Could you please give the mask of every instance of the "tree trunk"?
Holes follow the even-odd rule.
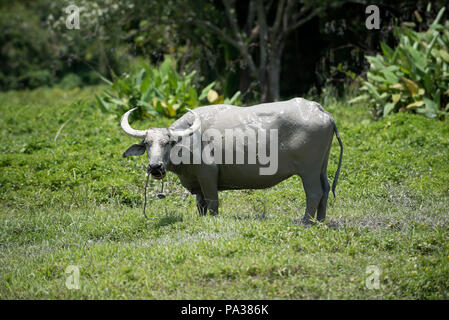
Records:
[[[232,36],[217,26],[206,20],[191,20],[208,31],[211,31],[220,36],[227,42],[240,51],[240,54],[245,63],[251,77],[255,80],[261,91],[261,98],[263,102],[276,101],[280,100],[280,88],[281,60],[283,51],[288,34],[295,30],[316,16],[320,12],[321,7],[314,8],[310,5],[300,1],[301,5],[298,13],[294,10],[297,0],[279,0],[273,24],[270,27],[267,23],[267,12],[270,11],[271,4],[267,6],[264,0],[254,0],[250,1],[246,27],[242,30],[237,20],[235,5],[236,0],[223,0],[226,15],[232,34]],[[255,43],[255,37],[259,37],[259,61],[257,63],[250,49]],[[257,21],[256,25],[252,26],[256,19]]]
[[[282,55],[284,44],[280,44],[275,50],[269,50],[272,51],[268,53],[268,62],[264,73],[265,77],[261,78],[260,83],[262,91],[262,98],[263,102],[279,101],[280,97],[280,82]],[[274,46],[273,42],[270,46]]]
[[[281,55],[278,55],[270,59],[270,63],[268,67],[268,76],[269,94],[268,99],[271,101],[279,101],[280,95],[280,84],[281,62]]]

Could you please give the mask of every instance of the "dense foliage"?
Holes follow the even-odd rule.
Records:
[[[115,72],[123,72],[128,67],[130,44],[119,37],[122,26],[118,23],[126,14],[130,4],[126,1],[120,2],[110,0],[88,1],[77,1],[80,11],[80,29],[69,30],[66,26],[67,13],[64,9],[74,1],[62,1],[40,0],[38,1],[0,1],[0,61],[0,90],[34,88],[45,86],[58,86],[62,88],[71,88],[99,83],[100,75],[109,76]]]
[[[213,104],[223,103],[228,104],[239,104],[238,100],[241,92],[236,92],[231,99],[222,97],[213,89],[215,82],[210,83],[199,93],[192,81],[196,73],[195,71],[181,76],[177,73],[173,60],[168,56],[160,66],[156,67],[143,64],[141,68],[136,69],[132,74],[125,74],[121,77],[117,77],[113,83],[107,80],[107,83],[112,87],[113,93],[106,91],[103,96],[96,95],[97,102],[103,111],[120,116],[126,111],[132,108],[139,107],[141,116],[163,116],[171,118],[178,117],[186,112],[186,108],[195,108],[206,102]]]
[[[177,63],[177,73],[197,71],[196,79],[202,87],[215,81],[223,95],[230,97],[237,91],[241,92],[245,103],[267,99],[267,84],[278,91],[281,99],[307,94],[311,90],[320,93],[323,86],[335,85],[341,90],[348,81],[347,74],[363,74],[367,66],[362,56],[380,52],[379,40],[394,48],[396,44],[390,26],[403,21],[419,22],[416,13],[425,21],[434,16],[446,1],[436,0],[430,11],[425,11],[427,0],[401,0],[392,5],[386,0],[378,0],[382,21],[380,30],[368,30],[365,26],[365,9],[370,1],[335,1],[331,0],[313,1],[306,0],[262,1],[264,15],[258,11],[258,1],[206,0],[169,0],[162,2],[138,0],[80,0],[75,3],[80,9],[80,29],[70,30],[66,27],[67,13],[64,9],[74,1],[25,0],[21,1],[0,1],[0,61],[0,90],[55,86],[69,88],[98,83],[101,76],[108,78],[130,71],[134,60],[142,58],[152,64],[159,64],[165,55],[170,54]],[[275,19],[285,14],[284,20],[297,23],[285,23],[285,26],[299,26],[295,29],[282,31]],[[424,24],[419,23],[415,29],[419,32]]]
[[[421,32],[416,32],[406,24],[396,28],[395,33],[399,39],[397,47],[391,48],[386,43],[381,43],[383,55],[367,56],[367,59],[370,63],[370,68],[367,74],[367,80],[361,89],[368,93],[353,101],[358,101],[364,98],[368,98],[376,116],[385,116],[392,112],[409,111],[419,113],[432,118],[437,117],[441,118],[448,114],[449,108],[449,20],[443,25],[439,23],[446,8],[442,8],[428,30]]]

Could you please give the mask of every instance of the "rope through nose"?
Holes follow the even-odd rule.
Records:
[[[145,183],[144,198],[144,202],[143,213],[144,217],[148,220],[148,218],[145,212],[146,210],[147,194],[147,188],[150,176],[150,174],[147,174],[146,185]]]
[[[148,182],[149,182],[150,175],[151,174],[147,173],[147,177],[145,185],[144,196],[144,200],[143,213],[144,217],[148,220],[148,218],[146,214],[147,193]],[[161,199],[165,198],[164,189],[164,181],[162,180],[161,190],[159,194],[158,193],[158,198]]]

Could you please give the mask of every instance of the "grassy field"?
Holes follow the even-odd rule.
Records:
[[[156,199],[159,183],[150,182],[148,210],[151,220],[147,222],[142,215],[145,157],[122,158],[121,153],[135,140],[122,133],[117,119],[98,110],[93,101],[93,94],[102,88],[66,91],[43,89],[28,92],[0,93],[0,298],[5,299],[116,299],[347,299],[447,299],[449,294],[449,123],[401,113],[376,122],[370,120],[367,109],[361,106],[351,107],[331,98],[321,103],[334,115],[345,147],[342,170],[335,200],[330,198],[326,222],[307,228],[293,222],[304,213],[305,198],[300,179],[293,177],[273,188],[265,190],[228,191],[220,193],[221,209],[219,216],[199,217],[196,212],[195,199],[180,186],[176,176],[169,174],[166,179],[169,196],[163,200]],[[77,266],[80,272],[78,290],[66,288],[66,267]],[[339,145],[334,141],[329,167],[329,180],[333,179],[338,159]],[[370,289],[365,285],[373,267],[379,271],[380,287]],[[169,125],[170,120],[134,123],[137,128]]]

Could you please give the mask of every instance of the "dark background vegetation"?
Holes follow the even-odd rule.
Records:
[[[302,95],[309,92],[320,93],[323,87],[331,85],[342,91],[344,84],[351,80],[347,73],[364,74],[368,66],[364,56],[380,52],[379,41],[383,41],[393,47],[395,40],[391,31],[394,25],[406,21],[416,22],[415,30],[426,29],[426,22],[431,22],[440,8],[445,5],[445,1],[433,1],[430,12],[426,11],[428,1],[401,0],[397,1],[376,1],[381,13],[381,30],[367,30],[365,25],[367,1],[292,1],[291,15],[304,9],[304,23],[284,36],[284,46],[280,61],[279,95],[271,93],[261,85],[260,80],[272,76],[270,56],[266,65],[261,64],[261,39],[258,35],[260,24],[257,18],[257,12],[252,24],[248,24],[251,4],[257,7],[257,1],[232,1],[210,0],[180,1],[176,0],[158,1],[64,1],[37,0],[33,1],[0,1],[0,90],[33,88],[44,86],[57,86],[65,88],[101,83],[100,75],[109,78],[127,71],[137,61],[143,60],[155,64],[162,61],[165,55],[170,55],[176,59],[179,72],[196,70],[200,76],[195,80],[203,85],[215,80],[226,97],[240,89],[245,99],[273,100]],[[259,80],[253,75],[240,50],[209,26],[213,25],[234,40],[232,20],[227,14],[226,3],[235,8],[234,16],[238,27],[247,41],[249,54],[261,71]],[[84,8],[81,14],[79,30],[68,30],[65,25],[66,14],[63,8],[72,3]],[[262,1],[268,28],[272,27],[281,4],[288,6],[290,1]],[[417,21],[416,11],[424,18],[423,22]],[[266,52],[274,51],[268,42]]]

